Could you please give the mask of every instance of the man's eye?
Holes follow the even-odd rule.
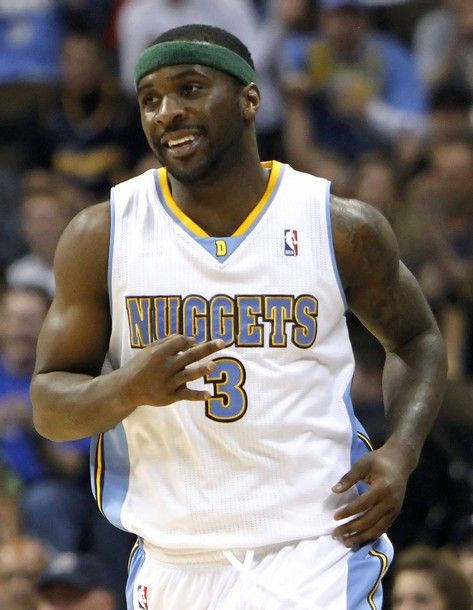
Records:
[[[188,83],[190,84],[187,84],[183,87],[182,92],[185,95],[191,95],[198,92],[201,88],[198,84],[192,83]]]
[[[159,101],[157,96],[155,95],[151,95],[151,94],[142,98],[142,105],[145,107],[155,106],[158,102]]]

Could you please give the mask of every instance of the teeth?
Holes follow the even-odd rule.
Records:
[[[169,140],[167,144],[168,144],[169,147],[177,146],[181,144],[183,144],[187,142],[191,142],[195,140],[195,136],[191,135],[192,136],[187,136],[177,139],[173,140]]]

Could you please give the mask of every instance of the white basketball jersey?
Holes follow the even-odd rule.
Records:
[[[263,198],[231,237],[209,236],[179,209],[170,192],[165,169],[151,170],[112,189],[109,284],[112,325],[109,356],[113,368],[119,368],[150,342],[177,333],[196,337],[198,342],[222,337],[228,346],[213,356],[217,366],[207,377],[189,385],[212,393],[207,402],[181,401],[165,407],[140,406],[114,429],[98,436],[92,446],[92,484],[100,510],[115,524],[145,539],[149,544],[168,549],[200,550],[253,547],[326,534],[334,530],[334,511],[358,494],[356,488],[339,497],[330,489],[368,446],[355,418],[348,394],[355,365],[346,327],[344,298],[335,264],[330,225],[328,181],[298,172],[286,165],[270,162],[270,181]]]

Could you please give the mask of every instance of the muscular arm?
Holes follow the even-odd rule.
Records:
[[[110,373],[101,375],[101,368],[108,348],[111,324],[107,288],[108,254],[110,215],[109,204],[100,204],[86,209],[77,216],[66,229],[58,245],[55,260],[56,295],[41,332],[38,343],[36,367],[31,387],[31,394],[35,427],[40,434],[53,440],[68,440],[94,435],[112,428],[124,419],[139,405],[165,406],[180,400],[204,400],[206,393],[187,389],[186,383],[202,376],[211,369],[213,363],[190,366],[221,348],[220,342],[208,342],[195,347],[192,339],[176,335],[154,343],[141,350],[122,367]]]
[[[363,513],[363,515],[337,528],[335,535],[350,536],[350,546],[378,536],[388,528],[401,509],[408,477],[417,464],[423,444],[437,414],[442,399],[446,370],[445,350],[437,325],[417,282],[399,259],[397,244],[388,222],[376,210],[360,202],[332,198],[332,211],[334,242],[339,268],[346,291],[349,307],[366,327],[385,346],[386,360],[383,376],[383,390],[387,423],[387,438],[383,447],[359,461],[334,490],[338,492],[344,491],[361,479],[371,485],[370,490],[337,514],[337,518],[341,519]]]

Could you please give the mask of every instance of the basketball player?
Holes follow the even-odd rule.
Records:
[[[445,354],[437,326],[415,280],[400,261],[390,225],[378,212],[363,203],[331,197],[328,182],[275,161],[259,162],[254,126],[260,100],[252,58],[240,41],[221,29],[192,25],[167,32],[142,54],[135,71],[143,131],[162,166],[112,188],[111,201],[82,211],[65,230],[56,254],[57,294],[42,331],[32,392],[37,430],[56,441],[93,435],[92,482],[98,506],[111,522],[137,535],[137,544],[131,556],[127,597],[129,610],[301,610],[372,610],[381,608],[381,579],[391,559],[391,547],[385,533],[401,508],[407,482],[438,409],[445,375]],[[386,444],[374,451],[353,412],[349,395],[354,363],[344,318],[349,306],[386,348],[384,383],[388,429]],[[102,364],[107,353],[113,370],[101,375]]]

